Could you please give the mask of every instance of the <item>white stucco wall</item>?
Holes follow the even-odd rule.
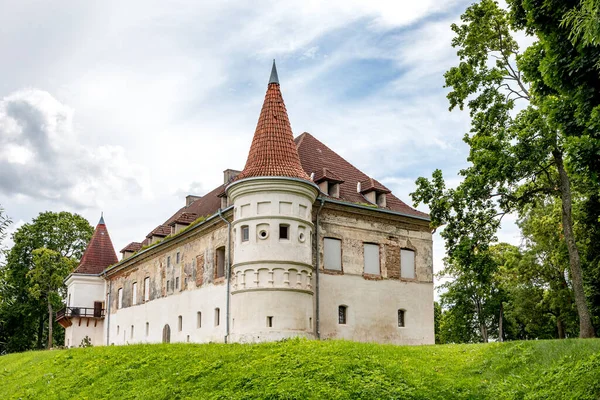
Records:
[[[310,325],[314,316],[313,287],[312,238],[314,227],[312,221],[312,206],[317,194],[317,188],[306,182],[296,180],[263,178],[241,181],[228,188],[228,195],[234,205],[234,221],[232,225],[234,234],[233,249],[231,312],[232,316],[231,342],[249,342],[272,341],[295,336],[314,337],[313,330]],[[279,229],[281,224],[289,226],[288,239],[281,239]],[[242,226],[249,226],[249,240],[242,241]],[[272,316],[272,327],[268,326],[267,319]],[[266,237],[261,237],[261,231],[266,232]]]
[[[105,280],[99,276],[80,274],[71,274],[67,279],[67,302],[71,301],[67,306],[72,308],[76,307],[93,309],[95,301],[99,301],[103,302],[105,298]],[[65,341],[64,345],[70,347],[76,347],[80,345],[83,339],[88,335],[93,345],[101,345],[105,343],[103,339],[104,335],[104,319],[87,317],[87,318],[70,317],[72,325],[65,329]]]
[[[94,301],[104,301],[104,288],[105,282],[103,278],[99,276],[79,274],[73,274],[66,280],[67,288],[67,301],[70,301],[69,307],[77,307],[94,308]]]
[[[211,285],[198,289],[178,292],[167,297],[158,298],[146,303],[111,311],[109,343],[117,345],[137,343],[158,343],[162,342],[163,327],[167,324],[171,327],[170,342],[186,342],[189,334],[189,341],[197,343],[216,342],[223,342],[226,330],[226,289],[224,285],[215,286]],[[215,308],[220,308],[220,323],[216,327],[214,323]],[[200,328],[197,327],[197,312],[202,312],[202,324]],[[178,318],[181,314],[182,318],[182,330],[178,331]],[[150,325],[146,336],[146,323]],[[132,324],[134,328],[134,333],[132,338],[131,331]]]
[[[385,280],[381,281],[365,280],[362,276],[352,275],[330,275],[322,274],[320,278],[320,330],[322,339],[345,339],[357,341],[402,344],[433,344],[435,340],[433,326],[433,283],[406,282],[395,280]],[[341,304],[347,306],[347,323],[343,325],[338,324],[338,308]],[[405,328],[398,327],[398,309],[405,309]]]

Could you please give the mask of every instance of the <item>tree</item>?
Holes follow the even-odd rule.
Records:
[[[43,212],[30,223],[25,224],[15,231],[12,236],[14,246],[7,252],[6,265],[0,267],[0,351],[14,352],[43,347],[44,338],[49,330],[53,330],[54,340],[58,340],[65,333],[58,329],[54,330],[54,318],[48,318],[48,299],[42,295],[38,297],[30,291],[30,286],[35,275],[31,271],[35,270],[34,253],[36,249],[46,249],[56,252],[62,257],[72,260],[73,266],[80,259],[93,233],[93,228],[82,216],[65,212]],[[61,278],[66,278],[69,271]]]
[[[569,37],[574,44],[581,42],[584,46],[600,44],[600,0],[582,0],[579,7],[574,7],[565,14],[563,19],[561,25],[569,28],[571,32]]]
[[[11,222],[11,221],[5,213],[5,212],[1,205],[0,206],[0,246],[6,237],[6,231]]]
[[[59,252],[45,248],[40,248],[32,251],[33,267],[28,273],[29,283],[29,291],[34,298],[38,300],[45,299],[47,304],[49,321],[53,321],[53,304],[62,304],[62,300],[65,296],[65,288],[63,282],[67,275],[73,271],[77,265],[77,260],[62,256]],[[48,349],[52,348],[52,331],[53,324],[49,322],[48,329]]]
[[[568,39],[570,32],[562,28],[555,15],[569,10],[561,2],[548,0],[509,1],[510,10],[505,10],[492,0],[484,0],[470,6],[461,17],[462,25],[453,24],[452,28],[456,35],[452,42],[460,59],[459,64],[445,73],[450,109],[469,107],[472,128],[463,140],[470,146],[469,167],[459,172],[464,179],[457,189],[446,189],[441,171],[435,171],[431,181],[419,177],[413,201],[429,204],[433,228],[445,225],[443,233],[450,263],[465,271],[474,267],[468,262],[485,256],[504,215],[513,212],[520,212],[527,206],[551,197],[559,199],[561,206],[563,239],[567,247],[571,283],[578,312],[581,337],[595,337],[588,305],[586,301],[580,253],[574,229],[571,165],[574,155],[586,154],[585,161],[572,167],[581,174],[595,167],[598,161],[591,155],[600,148],[593,137],[597,116],[594,112],[598,99],[589,91],[594,78],[589,72],[600,58],[597,48],[575,48]],[[514,28],[536,35],[540,38],[522,54],[512,35]],[[574,74],[576,67],[586,71]],[[555,59],[560,54],[564,59]]]

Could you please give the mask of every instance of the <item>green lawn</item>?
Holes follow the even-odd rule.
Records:
[[[0,398],[52,399],[145,398],[156,400],[189,398],[216,399],[262,398],[267,399],[474,399],[600,399],[600,340],[535,341],[471,345],[454,345],[405,347],[337,341],[317,341],[297,340],[257,345],[187,344],[114,346],[13,354],[0,357]]]

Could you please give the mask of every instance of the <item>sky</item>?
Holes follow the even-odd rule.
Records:
[[[132,241],[141,241],[146,234],[184,205],[186,194],[202,195],[223,182],[223,169],[243,169],[267,86],[272,60],[276,58],[282,91],[295,136],[307,131],[366,173],[379,180],[409,205],[416,179],[441,168],[450,187],[459,183],[458,171],[466,166],[468,148],[461,138],[469,131],[468,112],[449,111],[442,73],[458,63],[450,26],[472,1],[382,1],[378,0],[280,1],[154,1],[144,0],[91,2],[74,0],[56,2],[0,0],[0,204],[13,221],[10,233],[45,210],[77,212],[95,226],[102,211],[116,251]],[[520,236],[512,218],[505,219],[498,239],[517,244]],[[434,236],[434,272],[443,269],[444,246],[438,232]]]

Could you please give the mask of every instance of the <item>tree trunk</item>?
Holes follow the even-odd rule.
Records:
[[[52,305],[50,300],[50,296],[48,296],[48,312],[49,316],[48,331],[48,349],[52,349],[53,329],[53,314]]]
[[[504,334],[503,329],[503,305],[502,301],[500,305],[499,322],[499,331],[498,338],[500,342],[501,342],[505,341],[503,339]]]
[[[484,343],[488,343],[488,335],[487,328],[483,320],[481,305],[481,304],[478,299],[476,302],[478,316],[478,320],[480,327],[481,336]]]
[[[569,178],[564,166],[563,157],[561,152],[556,149],[552,151],[559,175],[560,190],[562,205],[562,215],[563,231],[568,250],[569,256],[570,275],[574,293],[579,318],[580,328],[580,338],[594,338],[595,334],[585,296],[582,273],[580,258],[573,231],[572,208],[572,203]]]
[[[559,318],[561,317],[557,317],[557,324],[558,338],[560,339],[564,339],[565,337],[565,333],[563,324],[561,319]]]
[[[44,322],[45,314],[40,308],[40,313],[38,323],[37,345],[38,350],[43,348],[43,336]]]

